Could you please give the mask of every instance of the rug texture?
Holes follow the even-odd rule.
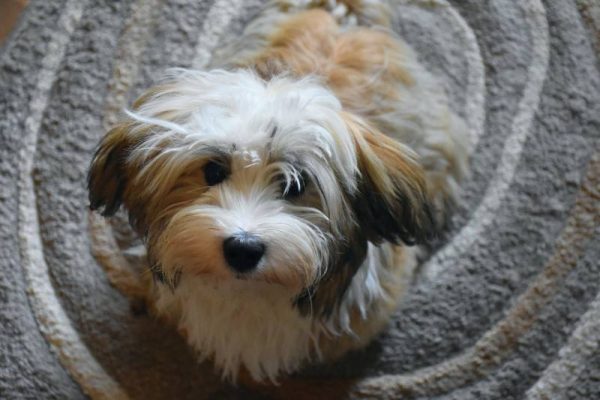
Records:
[[[600,399],[600,80],[598,52],[600,48],[600,4],[594,0],[450,0],[394,1],[395,28],[416,50],[422,62],[445,82],[453,107],[468,122],[472,171],[448,233],[423,262],[418,278],[385,333],[364,351],[352,354],[335,364],[308,369],[277,387],[240,388],[221,383],[209,364],[199,364],[177,333],[146,315],[133,312],[127,299],[110,282],[110,269],[134,261],[138,247],[119,217],[107,224],[89,214],[85,184],[87,168],[96,143],[129,103],[169,67],[204,67],[217,47],[237,35],[262,6],[260,0],[32,0],[0,55],[0,398],[117,399],[358,398],[425,399]]]

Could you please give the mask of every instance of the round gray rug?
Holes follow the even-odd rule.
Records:
[[[54,0],[32,1],[12,35],[0,51],[0,379],[0,398],[189,399],[253,398],[586,399],[600,399],[600,93],[600,4],[593,0],[395,0],[396,30],[416,49],[424,64],[444,80],[455,108],[468,121],[473,172],[464,187],[464,196],[448,233],[422,264],[420,276],[398,311],[388,330],[364,351],[352,354],[335,364],[311,368],[276,387],[245,389],[222,384],[209,365],[196,363],[191,352],[176,333],[146,315],[132,312],[128,301],[110,281],[112,269],[135,261],[137,243],[119,217],[109,224],[88,214],[85,181],[88,164],[96,143],[126,105],[168,67],[204,67],[214,49],[239,33],[264,2],[259,0]]]

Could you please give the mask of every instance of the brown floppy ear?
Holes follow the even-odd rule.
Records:
[[[121,205],[128,181],[126,164],[128,155],[133,145],[132,140],[129,135],[131,123],[122,123],[110,130],[100,142],[92,161],[88,175],[88,187],[90,206],[90,210],[99,210],[103,216],[109,216],[114,215]]]
[[[130,153],[138,145],[142,143],[149,133],[150,127],[141,128],[135,120],[128,120],[120,123],[113,127],[103,138],[100,142],[91,163],[88,175],[88,191],[91,210],[99,210],[103,216],[112,216],[117,212],[123,202],[134,166],[128,159]],[[133,110],[137,110],[143,105],[162,92],[168,92],[169,87],[165,85],[159,85],[150,89],[140,96],[133,104]],[[140,204],[129,204],[135,206],[136,210],[129,210],[130,221],[137,229],[140,218]]]
[[[360,173],[357,193],[353,197],[353,206],[358,222],[370,241],[378,243],[384,240],[396,243],[403,242],[410,245],[426,242],[434,235],[434,223],[431,208],[427,195],[426,181],[424,171],[416,158],[416,154],[406,146],[383,134],[357,117],[346,114],[344,118],[355,142]]]

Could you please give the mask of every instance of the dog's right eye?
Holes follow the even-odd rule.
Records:
[[[209,161],[204,168],[204,173],[205,181],[208,186],[213,186],[218,184],[224,181],[228,177],[229,173],[228,169],[223,165],[213,161]]]
[[[281,186],[281,190],[282,196],[286,199],[291,199],[299,197],[305,192],[306,186],[308,182],[308,177],[306,173],[302,172],[299,177],[288,185],[285,181],[282,181]]]

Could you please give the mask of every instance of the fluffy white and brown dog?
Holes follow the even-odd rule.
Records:
[[[463,122],[450,110],[442,87],[419,63],[412,49],[384,28],[389,11],[381,1],[351,0],[334,2],[277,0],[250,24],[240,39],[217,52],[215,69],[203,71],[178,69],[170,72],[163,82],[147,91],[135,103],[127,119],[105,134],[93,159],[89,176],[90,207],[109,217],[123,205],[136,232],[143,238],[153,279],[148,279],[148,296],[153,312],[175,324],[202,359],[212,359],[224,377],[235,379],[242,370],[258,381],[294,371],[311,361],[332,360],[367,343],[384,328],[404,292],[416,259],[416,248],[439,229],[466,169],[465,130]]]

